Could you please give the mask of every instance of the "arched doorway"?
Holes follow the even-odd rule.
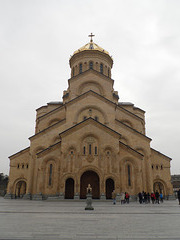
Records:
[[[86,191],[88,184],[90,184],[92,188],[92,198],[95,199],[99,199],[100,192],[99,187],[99,177],[96,172],[92,171],[87,171],[83,173],[80,180],[80,197],[81,199],[85,199],[86,197]]]
[[[74,197],[74,180],[72,178],[68,178],[66,181],[65,186],[65,199],[73,199]]]
[[[154,192],[158,191],[159,193],[163,193],[163,195],[165,195],[165,191],[164,186],[161,182],[155,182],[153,188]]]
[[[113,179],[109,178],[106,180],[106,199],[112,199],[112,193],[115,188],[114,187],[114,183]]]
[[[18,181],[16,185],[15,196],[17,198],[22,198],[26,193],[26,182],[24,181],[19,181],[19,183]]]

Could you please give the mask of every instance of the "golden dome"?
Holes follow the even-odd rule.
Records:
[[[73,55],[77,54],[78,53],[85,51],[89,51],[93,50],[101,52],[106,54],[110,56],[108,51],[105,50],[92,41],[91,41],[85,45],[74,52]]]

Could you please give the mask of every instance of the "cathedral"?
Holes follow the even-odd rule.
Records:
[[[131,197],[135,196],[141,191],[151,192],[157,190],[167,196],[172,195],[172,189],[170,171],[170,164],[171,158],[154,149],[150,146],[152,139],[146,135],[145,126],[145,111],[137,107],[132,103],[119,101],[118,92],[113,89],[114,81],[111,77],[111,72],[113,64],[113,60],[108,51],[94,43],[91,33],[89,42],[85,45],[74,52],[69,61],[71,72],[71,76],[68,82],[68,88],[63,93],[62,101],[50,102],[43,106],[37,109],[35,131],[34,135],[29,137],[30,142],[30,146],[16,153],[9,157],[10,161],[9,183],[5,198],[20,198],[36,200],[51,199],[82,199],[86,198],[86,189],[89,183],[92,188],[92,197],[95,199],[110,199],[113,190],[119,195],[123,192],[128,192]]]

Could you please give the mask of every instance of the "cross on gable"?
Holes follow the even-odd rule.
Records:
[[[93,42],[92,36],[93,38],[95,35],[94,36],[92,32],[90,35],[87,36],[91,38],[90,41],[91,42]]]

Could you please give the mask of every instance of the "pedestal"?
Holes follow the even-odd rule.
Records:
[[[61,192],[59,195],[59,199],[62,200],[64,200],[64,194]]]
[[[32,196],[32,200],[42,200],[42,194],[40,193],[38,194],[36,194]]]
[[[116,201],[119,202],[120,200],[120,194],[118,192],[116,196]]]
[[[12,199],[13,198],[11,193],[7,193],[4,197],[4,199]]]
[[[89,194],[89,193],[85,196],[87,197],[86,200],[86,204],[87,204],[85,208],[85,210],[94,210],[94,208],[92,206],[92,194]]]
[[[106,197],[104,193],[102,193],[100,197],[100,200],[106,200]]]
[[[31,195],[32,194],[28,193],[24,195],[23,198],[23,199],[27,200],[31,200]]]
[[[74,198],[74,200],[79,200],[80,198],[79,199],[79,194],[77,193],[75,193]]]

